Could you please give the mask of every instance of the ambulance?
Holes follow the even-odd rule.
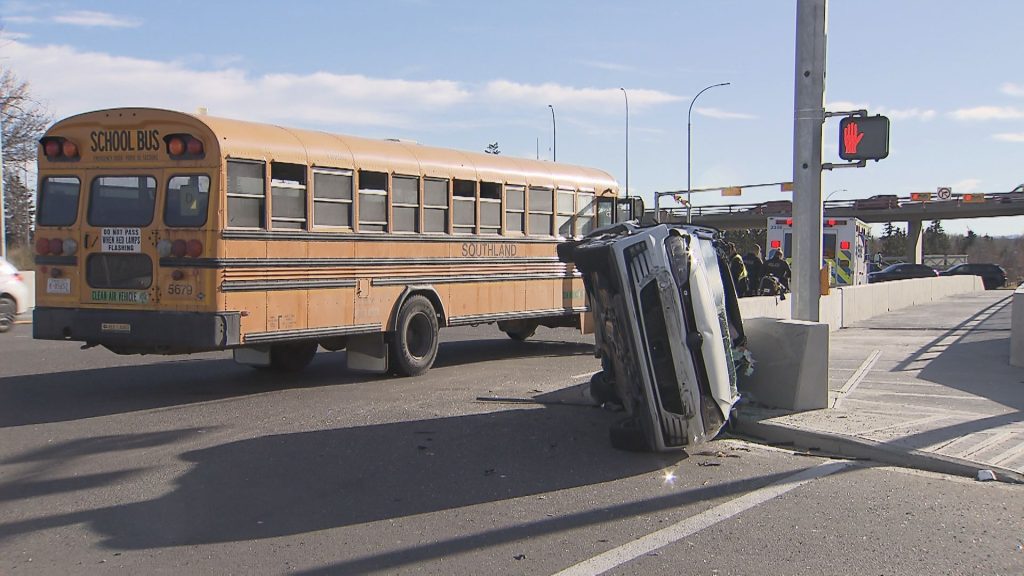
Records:
[[[870,228],[865,222],[855,218],[824,218],[823,223],[823,266],[828,263],[831,269],[831,286],[846,286],[866,284],[868,271],[867,239]],[[792,217],[768,217],[766,256],[770,257],[776,250],[782,250],[785,259],[792,265],[793,223]]]

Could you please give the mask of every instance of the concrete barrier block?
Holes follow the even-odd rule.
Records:
[[[764,318],[752,318],[744,323],[749,348],[756,362],[754,372],[750,377],[742,378],[740,382],[740,391],[757,402],[770,407],[798,411],[821,409],[828,407],[828,365],[829,329],[828,324],[793,320],[779,320]]]
[[[1018,367],[1024,367],[1024,287],[1019,287],[1014,293],[1012,297],[1011,322],[1011,342],[1010,365]]]

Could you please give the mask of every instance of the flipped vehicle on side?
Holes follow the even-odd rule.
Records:
[[[559,259],[574,265],[583,275],[595,323],[595,343],[604,367],[591,381],[591,394],[599,403],[612,402],[622,405],[628,416],[612,427],[610,435],[613,447],[638,451],[668,451],[691,446],[713,438],[727,422],[739,398],[736,376],[747,360],[746,342],[736,294],[716,229],[702,227],[659,224],[645,226],[630,221],[596,231],[581,240],[559,244]]]

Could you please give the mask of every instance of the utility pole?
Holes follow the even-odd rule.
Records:
[[[3,121],[2,114],[0,114],[0,259],[7,259],[6,242],[6,218],[5,195],[5,190],[3,174]]]
[[[827,0],[797,0],[795,78],[793,196],[793,228],[794,232],[792,290],[792,315],[795,320],[819,321],[820,281],[820,269],[822,261],[822,225],[823,221],[821,185],[822,153],[822,129],[824,121],[824,106]]]

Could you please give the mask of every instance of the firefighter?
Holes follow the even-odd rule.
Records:
[[[760,245],[755,244],[749,252],[743,256],[744,265],[747,271],[749,288],[748,295],[757,295],[757,291],[760,284],[763,270],[764,262],[762,258]]]
[[[749,293],[748,274],[742,257],[737,250],[734,244],[729,243],[727,247],[729,255],[730,269],[737,295],[741,297],[745,296]]]

